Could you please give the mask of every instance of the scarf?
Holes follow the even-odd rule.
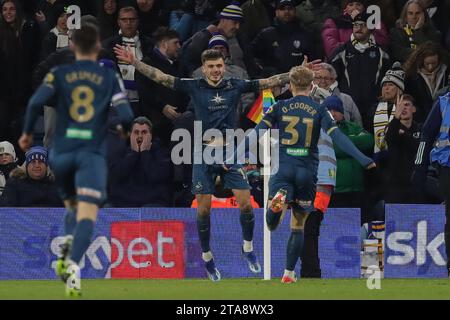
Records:
[[[403,28],[408,37],[409,43],[410,41],[410,48],[415,49],[417,46],[414,39],[413,38],[414,31],[413,27],[412,27],[407,24],[406,24],[404,28]]]
[[[387,151],[387,147],[385,139],[385,132],[389,122],[393,119],[395,111],[395,103],[393,106],[390,115],[388,113],[388,106],[389,106],[387,102],[380,102],[377,106],[376,111],[374,117],[374,136],[375,140],[374,151],[374,155],[378,154],[383,151]]]
[[[353,33],[351,35],[351,42],[355,49],[360,52],[363,53],[369,48],[376,45],[375,39],[372,33],[366,43],[362,43],[355,39]]]
[[[129,64],[119,60],[118,64],[124,83],[124,85],[127,91],[128,98],[131,102],[135,102],[139,101],[137,89],[134,76],[135,71],[135,67]],[[129,46],[138,60],[142,60],[143,56],[141,48],[141,44],[139,39],[139,35],[132,38],[128,38],[124,36],[122,38],[122,45],[126,47]],[[118,33],[121,34],[121,32]]]
[[[52,33],[57,37],[56,48],[57,49],[64,48],[69,46],[69,40],[68,33],[60,32],[56,27],[49,31]]]
[[[434,99],[437,92],[443,85],[442,85],[444,80],[445,82],[444,76],[447,69],[447,65],[440,64],[434,71],[430,72],[422,68],[419,68],[418,73],[424,80],[428,88],[433,99]]]

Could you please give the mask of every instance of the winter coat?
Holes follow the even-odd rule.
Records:
[[[356,160],[346,153],[341,150],[335,143],[334,148],[337,161],[337,169],[335,193],[354,192],[359,192],[364,191],[364,175],[365,169]],[[366,131],[360,126],[351,122],[343,121],[338,123],[338,127],[352,142],[362,153],[369,154],[373,150],[374,140],[372,135]]]
[[[336,70],[338,77],[339,89],[352,97],[360,112],[365,129],[368,130],[372,126],[373,118],[373,112],[372,107],[376,100],[381,88],[380,83],[386,72],[391,65],[389,56],[383,49],[376,45],[367,49],[362,53],[354,48],[351,42],[348,42],[338,49],[332,58],[331,63]]]
[[[337,19],[327,19],[324,23],[322,30],[322,39],[326,57],[330,60],[338,48],[350,40],[353,31],[353,27],[351,21],[346,16],[342,16]],[[388,47],[389,40],[389,36],[388,31],[383,23],[381,23],[381,28],[378,30],[374,30],[373,34],[375,38],[377,45],[381,46],[384,49]]]
[[[201,53],[208,48],[208,43],[212,36],[212,35],[208,29],[203,29],[184,42],[181,52],[181,61],[184,69],[183,72],[185,76],[190,76],[193,72],[195,70],[202,65],[201,60]],[[247,39],[242,35],[238,34],[235,38],[227,40],[230,48],[230,54],[234,64],[236,64],[246,69],[251,78],[257,78],[260,73],[260,69],[256,64]],[[241,65],[239,59],[236,58],[242,55],[243,65]],[[231,45],[233,41],[236,45]]]
[[[391,57],[394,61],[398,61],[402,63],[406,61],[410,55],[413,50],[411,47],[411,43],[407,34],[405,30],[402,27],[398,26],[390,29],[390,41],[389,39],[390,47]],[[441,45],[441,33],[430,23],[422,25],[424,26],[419,29],[413,31],[412,38],[416,46],[417,46],[427,41],[431,41]]]
[[[311,33],[314,39],[314,43],[315,47],[314,50],[317,54],[319,58],[323,59],[325,55],[322,38],[321,37],[321,32],[325,21],[330,18],[333,19],[337,18],[340,14],[339,8],[333,2],[329,0],[325,0],[322,5],[318,6],[313,5],[310,0],[306,0],[296,7],[296,13],[303,27]]]
[[[7,207],[62,207],[63,205],[58,194],[53,175],[49,174],[41,180],[34,180],[29,177],[24,167],[18,167],[11,172],[10,179],[7,180],[3,193],[0,199],[0,206]]]
[[[296,19],[290,23],[286,24],[275,19],[274,24],[267,28],[263,29],[251,43],[252,51],[255,57],[260,60],[260,64],[265,68],[273,68],[276,74],[287,72],[294,66],[301,65],[306,54],[311,62],[316,58],[313,41],[310,33],[301,27],[299,21]]]
[[[154,140],[150,150],[141,152],[135,152],[128,147],[125,152],[109,159],[109,179],[108,202],[115,207],[136,207],[149,206],[168,207],[172,205],[172,165],[169,151],[160,146],[159,142]]]
[[[441,65],[440,70],[438,70],[436,77],[436,87],[433,93],[432,93],[430,88],[425,79],[425,76],[418,72],[409,77],[405,79],[405,93],[412,95],[415,99],[415,103],[417,111],[414,117],[418,122],[424,122],[427,116],[431,110],[433,103],[438,96],[438,92],[447,85],[450,84],[450,69],[445,65]]]

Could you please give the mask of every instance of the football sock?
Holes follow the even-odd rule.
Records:
[[[248,212],[241,211],[240,216],[240,222],[242,229],[243,239],[246,241],[252,241],[253,237],[254,227],[255,222],[254,215],[252,210]]]
[[[287,251],[286,270],[294,271],[296,263],[300,256],[302,251],[304,239],[304,235],[303,230],[292,230],[291,233],[288,243],[287,247]]]
[[[252,252],[253,250],[253,241],[248,241],[244,240],[243,249],[244,252]]]
[[[203,261],[207,262],[213,259],[213,255],[212,255],[211,251],[207,251],[209,252],[204,252],[202,253],[202,257]]]
[[[73,235],[77,223],[76,218],[76,209],[66,209],[66,213],[64,219],[64,229],[65,235]]]
[[[80,261],[90,244],[93,233],[94,221],[88,219],[84,219],[79,221],[75,229],[74,233],[74,237],[72,249],[71,258],[77,265]]]
[[[202,252],[209,252],[210,250],[210,215],[206,215],[202,216],[198,215],[197,218],[197,228]]]
[[[274,213],[272,209],[268,208],[266,214],[266,222],[268,227],[271,231],[276,229],[280,221],[281,215],[281,213]]]

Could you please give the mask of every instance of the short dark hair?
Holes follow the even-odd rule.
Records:
[[[132,129],[135,124],[139,124],[141,125],[145,124],[149,127],[149,131],[152,132],[153,126],[152,122],[146,117],[144,116],[139,116],[132,121],[131,127]]]
[[[99,29],[93,24],[87,23],[82,25],[80,29],[76,29],[73,33],[71,37],[73,43],[82,54],[87,54],[92,53],[95,49],[95,47],[99,38]]]
[[[178,32],[174,30],[164,26],[161,26],[153,33],[153,37],[155,41],[156,45],[158,45],[164,40],[179,39],[180,37]]]
[[[213,49],[209,49],[202,52],[201,58],[202,64],[206,61],[211,60],[223,59],[224,61],[224,57],[221,51]]]
[[[402,100],[405,100],[410,101],[415,107],[415,98],[411,95],[407,94],[403,94],[402,96]]]

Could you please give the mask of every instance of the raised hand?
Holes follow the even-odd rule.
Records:
[[[18,142],[18,144],[22,151],[26,152],[31,146],[33,142],[33,135],[31,134],[27,134],[23,133]]]
[[[307,57],[305,54],[304,59],[302,63],[302,66],[307,68],[313,71],[316,71],[320,69],[321,68],[321,64],[322,60],[320,59],[313,60],[312,62],[308,62],[308,55]]]
[[[395,111],[394,116],[396,119],[400,119],[402,113],[404,108],[403,105],[403,95],[397,95],[397,98],[395,106],[396,110]]]
[[[118,60],[121,61],[125,62],[129,64],[133,64],[135,60],[135,57],[129,47],[125,47],[120,45],[116,45],[113,49],[115,53]]]

